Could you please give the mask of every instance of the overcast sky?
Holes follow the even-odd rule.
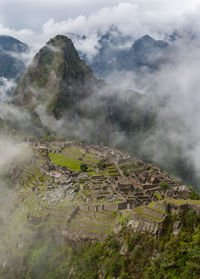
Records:
[[[0,34],[5,34],[13,36],[28,44],[34,44],[38,48],[51,37],[57,34],[77,33],[81,35],[88,35],[94,44],[97,30],[104,32],[111,24],[115,25],[123,32],[137,38],[147,33],[158,38],[162,38],[163,34],[172,32],[175,28],[196,28],[197,31],[200,30],[200,0],[125,0],[55,0],[0,0]],[[88,47],[92,45],[90,40],[84,47]]]
[[[28,28],[36,30],[39,30],[43,24],[51,18],[55,20],[56,22],[65,20],[83,15],[87,16],[96,11],[102,8],[110,6],[116,6],[121,2],[137,5],[140,11],[147,11],[155,13],[170,14],[178,14],[183,11],[195,8],[199,1],[197,0],[127,0],[128,1],[119,0],[55,0],[0,0],[0,23],[9,28],[20,29]]]

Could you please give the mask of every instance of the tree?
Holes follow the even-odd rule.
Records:
[[[103,159],[99,161],[98,160],[97,167],[99,170],[99,172],[104,169],[105,169],[106,165],[105,161],[106,163],[106,159]]]
[[[85,163],[81,163],[80,166],[81,171],[83,172],[87,172],[88,168],[88,165]]]

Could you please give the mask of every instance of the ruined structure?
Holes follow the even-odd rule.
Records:
[[[20,169],[16,167],[13,171],[12,178],[17,180],[19,187],[19,200],[23,203],[26,199],[30,199],[30,190],[34,201],[33,208],[29,208],[26,213],[29,221],[38,225],[42,222],[51,226],[57,226],[56,232],[64,238],[72,241],[94,239],[105,239],[108,233],[114,230],[119,226],[121,218],[125,218],[129,215],[129,224],[134,230],[147,231],[156,234],[159,230],[159,225],[165,217],[167,213],[166,205],[163,201],[179,199],[187,200],[190,193],[189,188],[157,167],[143,162],[127,153],[112,149],[104,146],[88,145],[83,143],[70,141],[58,141],[41,144],[34,140],[29,140],[28,143],[33,152],[33,156],[30,162]],[[88,171],[84,173],[80,172],[80,164],[84,162],[88,165]],[[105,166],[101,169],[98,169],[98,162],[103,161]]]

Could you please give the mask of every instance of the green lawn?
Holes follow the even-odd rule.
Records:
[[[84,162],[82,161],[76,160],[70,157],[67,157],[61,154],[56,154],[50,153],[49,155],[51,160],[55,165],[64,166],[65,166],[70,169],[76,171],[80,171],[80,164]]]
[[[76,171],[80,172],[80,164],[83,163],[87,163],[86,161],[82,161],[71,158],[61,154],[56,154],[50,153],[49,155],[51,160],[55,165],[64,166],[65,166],[70,169]],[[95,175],[99,175],[93,169],[89,168],[88,168],[87,172],[89,176]]]
[[[69,148],[69,147],[64,150],[74,157],[78,159],[79,158],[81,157],[82,158],[87,161],[94,162],[92,163],[96,163],[99,161],[95,160],[95,159],[93,154],[89,153],[84,153],[76,149],[72,148]]]

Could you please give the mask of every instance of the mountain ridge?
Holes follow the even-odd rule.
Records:
[[[166,42],[162,40],[156,40],[149,36],[150,35],[145,35],[135,41],[134,41],[128,48],[124,42],[125,47],[117,48],[120,44],[121,40],[115,37],[110,39],[108,30],[107,34],[103,35],[99,40],[100,48],[98,54],[91,59],[88,63],[96,75],[102,78],[107,78],[114,72],[121,71],[125,71],[138,72],[143,71],[144,66],[150,71],[156,71],[160,68],[164,62],[165,64],[170,53],[170,45]],[[130,44],[130,37],[125,40]],[[112,45],[112,39],[116,43]]]

